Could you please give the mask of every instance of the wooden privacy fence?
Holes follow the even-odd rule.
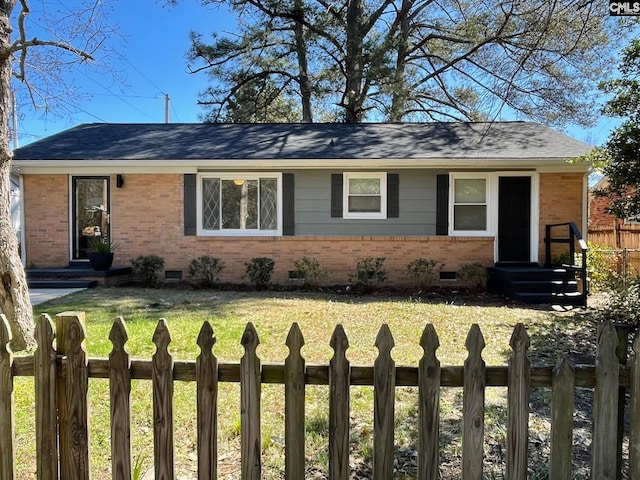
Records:
[[[611,225],[589,225],[587,235],[589,242],[594,245],[605,245],[615,249],[621,249],[625,248],[632,249],[640,249],[640,224],[628,224],[620,219],[615,219]]]
[[[240,382],[241,440],[241,479],[256,480],[261,477],[261,384],[269,383],[285,384],[285,478],[295,480],[305,478],[305,384],[329,385],[329,479],[345,480],[349,479],[349,394],[351,385],[373,385],[374,401],[373,479],[388,480],[393,477],[394,435],[394,395],[397,386],[417,386],[418,422],[418,479],[437,479],[439,463],[439,417],[440,387],[463,387],[462,456],[463,479],[483,479],[485,388],[489,386],[508,386],[506,479],[527,479],[529,399],[531,387],[552,387],[550,479],[570,479],[572,464],[572,436],[575,387],[595,387],[593,411],[592,479],[615,479],[620,473],[619,404],[626,387],[630,404],[628,479],[640,480],[640,336],[633,339],[633,355],[628,367],[620,364],[616,351],[620,337],[610,322],[599,328],[595,366],[572,366],[565,360],[554,366],[532,367],[528,359],[529,337],[523,324],[516,325],[511,338],[511,356],[507,366],[486,366],[482,358],[484,340],[479,326],[472,325],[466,340],[468,356],[463,366],[441,366],[436,354],[440,342],[433,326],[427,323],[419,342],[424,352],[418,366],[396,366],[390,354],[394,343],[389,327],[382,325],[375,343],[379,354],[373,366],[352,366],[345,355],[349,344],[342,326],[335,327],[330,343],[334,353],[329,365],[306,365],[300,351],[305,341],[296,323],[292,324],[286,343],[290,352],[284,364],[262,364],[255,352],[260,341],[253,325],[248,323],[241,340],[245,352],[239,363],[219,363],[212,352],[216,340],[211,325],[205,321],[196,340],[201,350],[195,362],[174,360],[168,350],[170,335],[165,319],[160,319],[152,339],[157,349],[150,360],[131,360],[126,350],[127,332],[123,318],[116,318],[109,337],[114,347],[108,359],[88,359],[85,347],[84,312],[66,312],[56,316],[56,329],[49,317],[43,314],[36,327],[38,348],[33,356],[13,356],[8,346],[11,336],[5,316],[0,319],[0,480],[15,479],[13,377],[34,376],[37,474],[39,480],[61,479],[84,480],[90,477],[88,386],[89,378],[109,378],[110,390],[112,479],[132,479],[130,391],[132,379],[151,380],[153,388],[154,470],[156,479],[174,479],[173,388],[175,380],[196,381],[198,479],[215,479],[217,475],[217,398],[219,382]]]

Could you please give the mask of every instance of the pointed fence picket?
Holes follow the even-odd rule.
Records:
[[[511,354],[508,366],[486,366],[482,356],[485,341],[478,325],[472,325],[465,342],[468,353],[464,366],[441,366],[436,354],[440,342],[432,325],[426,325],[419,341],[424,353],[417,366],[396,366],[391,354],[395,342],[387,324],[380,328],[375,344],[379,352],[373,366],[351,366],[346,356],[349,340],[341,324],[336,327],[330,340],[333,356],[327,365],[307,365],[300,352],[305,342],[297,323],[292,325],[286,343],[290,353],[283,364],[262,364],[256,352],[260,340],[253,324],[248,324],[240,340],[245,352],[239,363],[219,363],[213,352],[216,338],[209,322],[204,322],[196,341],[201,350],[195,361],[175,361],[169,352],[171,337],[167,321],[161,318],[152,337],[157,350],[149,360],[131,360],[126,349],[128,336],[124,319],[117,317],[109,335],[113,347],[108,359],[87,359],[83,312],[65,312],[56,316],[56,329],[49,317],[43,314],[36,326],[37,349],[33,355],[15,356],[8,347],[12,336],[4,315],[0,319],[0,480],[15,480],[15,452],[13,378],[19,376],[32,376],[35,383],[35,407],[37,478],[49,480],[88,479],[90,475],[88,384],[90,378],[109,378],[111,435],[112,479],[132,479],[130,394],[132,380],[151,380],[153,397],[155,479],[174,479],[173,390],[175,381],[196,381],[198,479],[216,479],[217,471],[218,382],[239,382],[241,386],[241,479],[258,480],[261,476],[261,385],[266,382],[285,385],[285,478],[291,480],[305,477],[305,385],[328,385],[329,391],[329,478],[341,480],[350,478],[349,453],[350,387],[357,384],[374,387],[374,444],[373,479],[387,479],[393,476],[395,390],[399,386],[417,386],[418,426],[418,480],[439,479],[439,416],[440,390],[444,387],[463,387],[463,479],[483,478],[484,402],[486,386],[507,386],[507,438],[506,479],[515,480],[527,478],[529,400],[531,388],[552,387],[550,480],[570,478],[575,387],[594,387],[595,394],[593,413],[592,479],[614,479],[621,473],[618,447],[620,390],[628,397],[630,417],[627,475],[631,480],[640,480],[640,336],[635,335],[629,367],[620,363],[618,333],[608,321],[598,331],[596,366],[572,366],[565,360],[554,366],[531,366],[527,354],[530,342],[524,325],[516,325],[511,338]]]

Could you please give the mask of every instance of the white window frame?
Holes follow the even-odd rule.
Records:
[[[343,172],[343,218],[348,219],[387,219],[387,172]],[[349,212],[349,179],[380,179],[380,201],[381,203],[379,212]]]
[[[449,234],[452,236],[484,236],[495,235],[495,228],[492,228],[497,209],[494,206],[492,195],[496,190],[492,185],[497,182],[497,178],[494,174],[484,173],[473,173],[458,172],[450,174],[450,185],[449,206],[450,230]],[[483,230],[455,230],[455,180],[471,180],[473,179],[484,179],[485,181],[486,228]]]
[[[282,174],[271,172],[202,172],[197,175],[196,199],[197,205],[197,236],[282,236],[283,201],[282,193]],[[247,229],[224,229],[212,230],[203,228],[202,207],[202,181],[207,178],[226,180],[234,180],[238,179],[249,180],[258,180],[262,178],[271,178],[277,180],[277,228],[273,230]]]
[[[527,171],[498,171],[481,173],[475,172],[450,172],[449,204],[449,236],[490,236],[497,237],[498,229],[498,185],[500,177],[526,176],[531,178],[531,197],[530,250],[531,254],[530,261],[537,262],[539,255],[539,217],[540,213],[539,198],[540,194],[539,177],[539,172]],[[488,191],[486,200],[488,205],[487,218],[487,231],[457,231],[453,229],[454,224],[453,209],[455,178],[486,178]],[[494,241],[494,259],[498,260],[498,244]]]

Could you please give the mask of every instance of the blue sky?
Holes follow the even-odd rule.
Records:
[[[212,32],[226,30],[228,25],[232,25],[233,18],[228,12],[213,7],[206,9],[195,0],[181,0],[177,6],[166,7],[154,0],[119,0],[112,2],[114,8],[110,14],[110,23],[116,24],[122,39],[115,42],[124,55],[124,61],[119,63],[118,71],[124,82],[114,82],[113,76],[107,74],[87,76],[84,69],[74,69],[73,79],[89,97],[76,104],[79,111],[71,116],[60,118],[50,115],[42,119],[42,112],[22,111],[18,129],[20,146],[82,123],[105,122],[125,123],[134,122],[165,122],[165,93],[170,97],[170,122],[197,122],[201,108],[196,104],[198,93],[207,87],[207,78],[205,74],[188,74],[185,55],[190,45],[188,34],[193,29],[208,36]],[[33,16],[40,0],[32,0]],[[71,8],[75,0],[60,1]]]
[[[185,55],[190,45],[188,35],[192,29],[208,36],[213,32],[233,31],[234,17],[225,10],[213,7],[205,8],[200,5],[198,0],[180,0],[177,6],[169,7],[163,6],[164,2],[153,0],[104,0],[113,7],[110,22],[117,25],[123,41],[117,42],[125,60],[119,62],[119,70],[124,82],[118,83],[109,75],[87,75],[82,69],[76,69],[72,79],[88,97],[76,103],[79,112],[62,118],[50,115],[43,118],[41,112],[21,111],[18,129],[20,146],[82,123],[105,122],[123,123],[140,122],[165,122],[165,93],[170,97],[169,118],[172,123],[197,122],[202,109],[196,104],[198,93],[206,88],[208,80],[204,73],[188,74]],[[570,128],[567,133],[580,140],[593,144],[601,144],[617,122],[604,117],[598,126],[590,129]],[[79,0],[64,0],[59,2],[71,8]],[[31,5],[35,12],[41,0],[32,0]]]

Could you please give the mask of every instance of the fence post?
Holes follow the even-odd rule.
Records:
[[[124,346],[128,339],[128,333],[123,318],[119,316],[115,320],[110,331],[109,338],[113,347],[109,355],[110,418],[111,422],[111,447],[112,479],[117,480],[131,480],[132,476],[131,421],[131,411],[130,404],[131,384],[130,357]]]
[[[14,447],[15,437],[14,410],[13,381],[12,369],[13,359],[13,355],[9,345],[12,338],[10,327],[7,319],[4,314],[0,314],[0,424],[2,427],[0,430],[0,480],[13,480],[15,477],[14,471],[15,459],[15,451]]]
[[[255,353],[260,342],[253,323],[248,323],[241,338],[241,343],[246,351],[240,361],[241,375],[241,480],[260,480],[261,472],[261,417],[260,413],[261,391],[261,367],[260,360]]]
[[[592,480],[614,480],[616,476],[618,398],[619,378],[619,362],[615,351],[618,344],[618,338],[615,330],[611,322],[607,321],[599,329],[598,334],[596,360],[596,382],[594,399],[592,459]]]
[[[391,357],[390,353],[395,344],[390,330],[387,324],[383,324],[378,333],[375,344],[380,352],[374,363],[374,446],[373,459],[374,465],[373,476],[374,480],[387,480],[393,477],[395,402],[395,363]]]
[[[166,319],[161,318],[154,332],[152,340],[156,347],[156,351],[152,357],[153,418],[154,428],[154,457],[155,479],[160,480],[170,480],[174,479],[173,402],[173,359],[168,350],[171,339]]]
[[[334,480],[348,480],[350,474],[349,459],[349,426],[350,416],[349,411],[350,407],[349,403],[350,365],[346,357],[346,351],[349,345],[347,337],[341,324],[338,324],[334,330],[330,343],[334,353],[329,365],[329,388],[330,392],[329,405],[329,479]]]
[[[518,323],[514,329],[510,343],[514,353],[509,360],[508,371],[508,406],[507,441],[507,455],[506,478],[512,480],[527,480],[528,443],[529,400],[531,377],[530,363],[527,357],[527,351],[531,343],[524,324]]]
[[[66,365],[65,374],[58,382],[59,404],[60,439],[59,443],[60,459],[60,472],[62,480],[84,480],[90,477],[90,461],[88,433],[89,429],[88,404],[88,361],[85,344],[86,332],[85,312],[64,312],[56,315],[56,325],[58,354],[66,357]]]
[[[485,390],[486,378],[486,366],[482,358],[481,353],[485,346],[484,338],[478,325],[473,323],[466,340],[465,345],[468,351],[468,356],[464,363],[463,384],[463,429],[462,472],[463,480],[482,480],[483,476],[484,415]]]
[[[563,480],[571,478],[572,464],[573,422],[573,416],[575,405],[575,372],[568,360],[564,359],[555,366],[552,375],[551,421],[551,448],[550,459],[549,480]]]
[[[49,315],[43,314],[36,325],[35,330],[37,349],[34,354],[35,369],[34,373],[35,393],[36,447],[36,466],[38,474],[38,480],[58,480],[58,434],[56,390],[57,374],[58,373],[56,352],[53,346],[55,336],[53,323]]]
[[[618,433],[617,438],[617,479],[622,480],[622,470],[623,464],[622,460],[623,454],[623,447],[625,423],[626,389],[623,385],[618,387],[618,424],[617,429]],[[618,343],[616,349],[616,355],[620,365],[626,366],[628,363],[628,357],[629,335],[631,329],[631,325],[616,324],[615,328],[617,335]]]
[[[629,414],[630,418],[629,435],[629,480],[640,480],[640,331],[636,331],[633,341],[632,346],[634,353],[631,361],[630,374],[630,410]]]
[[[438,337],[432,324],[427,324],[420,339],[420,344],[423,348],[424,354],[419,364],[419,423],[418,480],[438,480],[439,452],[439,408],[441,373],[440,363],[436,356],[436,350],[440,346]]]
[[[202,326],[197,341],[200,348],[200,353],[196,360],[197,404],[197,424],[198,480],[215,480],[217,476],[217,419],[218,385],[218,366],[217,359],[213,354],[212,349],[216,341],[210,322],[205,321]]]
[[[305,474],[305,361],[301,354],[301,349],[304,344],[304,339],[297,323],[293,323],[286,340],[286,344],[289,349],[289,354],[285,360],[285,480],[296,480],[304,478]]]

